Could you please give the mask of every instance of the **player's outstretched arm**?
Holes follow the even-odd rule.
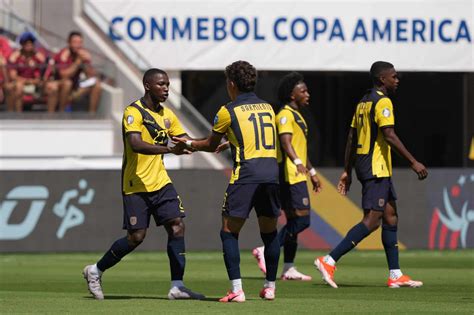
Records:
[[[418,179],[421,180],[425,179],[428,175],[426,167],[421,163],[416,160],[413,156],[406,148],[396,134],[393,127],[383,127],[382,130],[384,137],[387,142],[396,152],[407,160],[410,164],[414,172],[418,175]]]
[[[213,131],[210,136],[202,140],[190,140],[186,138],[182,137],[174,137],[172,138],[175,143],[182,143],[188,148],[192,150],[210,152],[215,152],[220,143],[221,140],[224,134],[216,133],[218,132]]]
[[[357,139],[357,128],[351,128],[348,135],[346,144],[345,155],[344,171],[341,175],[337,186],[338,192],[343,195],[346,195],[350,188],[352,181],[352,168],[355,160],[357,143],[356,139]]]
[[[127,133],[127,139],[133,151],[137,153],[148,155],[154,155],[170,153],[177,155],[185,154],[189,154],[190,152],[186,150],[186,144],[177,144],[173,147],[169,147],[160,145],[154,145],[143,141],[140,133]]]

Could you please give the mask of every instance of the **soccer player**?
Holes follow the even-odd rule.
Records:
[[[342,195],[346,195],[352,182],[352,168],[355,163],[356,175],[362,185],[362,206],[364,213],[362,221],[353,227],[339,244],[326,256],[317,258],[314,263],[321,273],[324,280],[333,288],[337,288],[334,278],[335,265],[337,261],[382,224],[382,240],[389,268],[389,278],[387,283],[390,288],[409,287],[422,287],[422,282],[413,280],[401,272],[399,265],[397,231],[398,217],[396,203],[397,198],[392,181],[391,148],[395,150],[410,163],[412,169],[418,176],[419,181],[425,179],[428,174],[425,166],[416,160],[405,147],[394,131],[395,124],[393,106],[389,96],[395,93],[399,83],[399,78],[393,65],[387,62],[377,61],[371,66],[370,73],[373,83],[373,88],[368,91],[357,105],[352,121],[346,145],[345,162],[345,167],[338,184],[338,190]]]
[[[240,271],[240,255],[238,241],[239,233],[253,207],[256,211],[262,240],[265,245],[265,256],[267,273],[263,289],[260,292],[260,297],[266,300],[273,300],[275,296],[275,284],[280,248],[276,232],[277,221],[280,211],[275,114],[270,104],[256,96],[254,92],[257,79],[257,71],[252,65],[245,61],[236,61],[225,68],[227,89],[231,102],[221,107],[215,118],[211,135],[203,140],[188,140],[176,137],[176,141],[186,142],[190,149],[211,152],[215,151],[224,135],[229,139],[234,165],[229,185],[225,193],[222,217],[222,227],[220,233],[223,246],[224,259],[231,285],[231,290],[219,301],[224,302],[245,302]]]
[[[281,203],[287,218],[287,223],[278,234],[280,244],[284,249],[284,265],[281,277],[282,280],[298,280],[309,281],[313,277],[301,273],[294,267],[294,260],[296,255],[298,234],[305,230],[310,224],[310,204],[306,177],[309,172],[314,192],[319,192],[322,188],[315,169],[313,168],[307,155],[307,136],[308,130],[307,125],[301,113],[301,109],[309,105],[310,94],[301,73],[293,72],[284,76],[280,82],[278,89],[278,94],[280,101],[283,105],[276,118],[276,122],[281,146],[280,177]],[[257,260],[260,269],[266,274],[264,255],[264,246],[253,249],[252,253]]]
[[[201,294],[193,292],[185,287],[183,283],[183,278],[185,267],[185,258],[184,223],[182,218],[186,216],[181,201],[164,167],[163,160],[163,154],[172,154],[179,155],[188,152],[183,143],[172,147],[167,146],[169,137],[176,136],[187,137],[179,121],[172,111],[161,105],[168,98],[169,88],[169,78],[165,71],[158,69],[148,69],[143,76],[143,83],[145,91],[144,97],[127,106],[124,112],[122,126],[124,150],[122,173],[122,182],[124,211],[123,216],[123,229],[127,230],[127,236],[116,240],[111,247],[97,263],[84,268],[83,275],[87,282],[90,293],[97,299],[102,300],[104,297],[101,286],[101,274],[116,264],[125,256],[141,244],[145,237],[150,221],[150,216],[153,216],[157,226],[163,225],[168,233],[167,253],[169,258],[171,274],[171,288],[168,294],[169,300],[180,299],[201,299],[205,297]]]

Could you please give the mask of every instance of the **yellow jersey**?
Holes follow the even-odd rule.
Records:
[[[385,127],[394,126],[395,122],[394,117],[392,101],[380,91],[374,88],[368,91],[357,105],[352,121],[351,127],[357,129],[357,143],[356,160],[355,165],[357,176],[360,180],[364,180],[374,178],[391,177],[392,173],[391,150],[390,145],[386,142],[381,129]]]
[[[214,121],[213,132],[225,134],[229,141],[234,165],[232,175],[229,184],[261,183],[278,183],[277,143],[275,121],[275,114],[271,105],[260,99],[252,92],[238,95],[234,101],[222,106],[216,115]]]
[[[276,120],[278,135],[287,134],[292,134],[291,144],[298,158],[302,161],[303,165],[307,166],[307,141],[308,127],[302,115],[296,110],[287,105],[284,105],[277,115]],[[296,176],[296,166],[290,158],[286,154],[282,147],[280,146],[279,162],[282,163],[280,167],[281,177],[286,182],[290,184],[306,181],[307,179],[306,175],[300,173]]]
[[[132,133],[140,133],[143,141],[151,144],[162,145],[167,145],[168,137],[184,135],[186,133],[175,115],[171,110],[160,105],[158,112],[154,112],[145,106],[141,98],[125,108],[122,124],[122,133],[124,144],[124,150],[122,168],[122,189],[124,194],[129,194],[143,192],[152,192],[161,189],[171,181],[166,171],[163,161],[163,155],[147,155],[134,152],[127,140],[127,134]],[[146,115],[142,115],[140,109],[144,111]]]

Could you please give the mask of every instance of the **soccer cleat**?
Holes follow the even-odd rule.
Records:
[[[420,281],[418,281],[412,280],[409,276],[405,275],[403,275],[398,278],[394,280],[390,278],[388,280],[387,284],[389,288],[396,288],[405,287],[418,288],[422,286],[424,284]]]
[[[169,300],[188,299],[201,300],[205,298],[206,297],[202,294],[194,292],[187,288],[183,286],[179,287],[175,287],[171,288],[168,294],[168,298]]]
[[[267,300],[274,300],[275,298],[275,288],[265,288],[265,287],[260,291],[259,295],[262,299]]]
[[[231,302],[245,302],[245,294],[243,290],[240,290],[237,292],[228,291],[227,295],[220,299],[219,298],[219,302],[226,302],[224,303]]]
[[[311,281],[312,279],[312,277],[308,275],[303,274],[298,271],[297,271],[295,267],[292,267],[289,269],[281,275],[281,280],[294,280],[307,281]]]
[[[259,269],[266,275],[266,266],[264,254],[264,247],[262,246],[253,249],[252,254],[256,259],[258,264]]]
[[[83,270],[83,276],[86,280],[88,285],[88,289],[89,291],[95,299],[99,300],[103,300],[105,298],[104,297],[101,285],[101,276],[98,274],[96,274],[91,271],[92,265],[87,265]]]
[[[324,262],[324,257],[318,257],[314,262],[314,264],[322,275],[322,279],[333,288],[338,288],[337,284],[334,281],[334,273],[336,269],[336,267],[328,264]]]

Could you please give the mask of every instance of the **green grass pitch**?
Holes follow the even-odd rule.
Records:
[[[361,312],[368,313],[445,313],[456,312],[473,314],[474,310],[474,251],[410,251],[401,252],[402,271],[424,282],[424,287],[417,289],[406,288],[390,289],[385,286],[387,275],[385,256],[382,251],[353,252],[342,258],[338,265],[336,281],[341,288],[333,289],[323,283],[312,264],[314,257],[322,252],[299,251],[297,255],[298,270],[313,276],[313,281],[307,282],[277,281],[276,301],[263,301],[257,295],[264,281],[249,250],[241,252],[241,266],[244,288],[247,298],[245,303],[220,303],[216,300],[224,295],[229,287],[221,252],[188,252],[185,284],[194,290],[204,293],[208,298],[203,301],[168,301],[166,297],[169,287],[169,268],[166,253],[132,253],[119,264],[105,273],[103,279],[104,301],[94,301],[87,291],[81,272],[84,265],[94,262],[100,257],[100,253],[22,254],[1,254],[0,259],[0,314],[21,313],[45,313],[54,314],[79,313],[134,314],[148,312],[172,314],[201,313],[240,313],[281,314]]]

